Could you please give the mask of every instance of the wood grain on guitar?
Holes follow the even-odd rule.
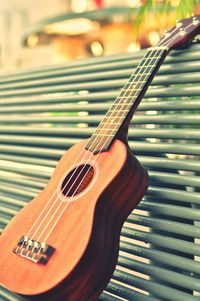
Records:
[[[69,149],[62,157],[45,189],[23,209],[17,215],[6,228],[0,238],[0,283],[20,296],[25,300],[50,301],[95,301],[107,284],[113,273],[118,257],[120,231],[124,221],[142,198],[148,186],[148,174],[129,149],[127,141],[127,134],[129,123],[145,92],[161,64],[170,50],[189,42],[196,34],[200,33],[200,15],[183,21],[178,26],[170,31],[155,47],[148,49],[146,54],[93,134],[90,139],[84,140]]]

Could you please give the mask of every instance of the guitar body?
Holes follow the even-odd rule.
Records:
[[[136,206],[143,196],[147,186],[148,178],[146,172],[128,148],[122,141],[115,139],[108,151],[95,155],[85,150],[87,139],[75,145],[63,155],[45,189],[32,201],[19,212],[6,228],[0,238],[0,284],[21,296],[24,300],[51,301],[91,301],[96,299],[105,287],[112,275],[116,264],[118,255],[120,230],[126,218]],[[21,236],[26,235],[42,211],[43,213],[31,232],[37,231],[34,238],[43,241],[48,233],[50,233],[46,242],[54,248],[54,252],[46,264],[36,263],[13,252],[18,243]],[[83,162],[89,164],[93,171],[80,192],[70,197],[61,193],[63,183],[65,183],[72,165],[82,151]],[[50,209],[55,217],[51,220],[49,216],[42,222],[45,215]],[[81,158],[76,164],[76,166],[83,164]],[[55,226],[55,222],[63,211],[63,213]],[[50,205],[47,203],[51,199]],[[54,202],[55,206],[51,209]]]

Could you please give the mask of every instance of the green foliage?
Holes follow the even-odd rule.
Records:
[[[196,5],[200,5],[200,0],[180,0],[178,6],[173,6],[170,0],[164,0],[161,2],[156,1],[158,0],[146,0],[146,2],[142,5],[137,14],[135,22],[136,30],[137,31],[139,30],[142,22],[145,18],[149,12],[152,12],[158,20],[161,14],[166,14],[166,15],[173,11],[176,15],[178,20],[183,18],[192,16],[194,12],[194,8]]]

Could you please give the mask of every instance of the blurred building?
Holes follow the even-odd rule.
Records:
[[[135,50],[156,44],[159,39],[159,35],[163,33],[163,29],[167,26],[171,26],[174,22],[173,12],[168,18],[161,18],[159,23],[155,16],[150,14],[148,20],[142,24],[142,30],[136,40],[135,22],[135,17],[138,10],[144,0],[39,0],[2,0],[0,3],[0,70],[10,70],[18,68],[31,67],[67,62],[67,61],[77,59],[88,57],[95,57]],[[179,1],[172,0],[175,6]]]

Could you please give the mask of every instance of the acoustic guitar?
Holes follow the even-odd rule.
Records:
[[[38,301],[95,301],[107,284],[113,273],[118,257],[120,231],[124,221],[142,198],[148,186],[148,174],[132,153],[127,143],[127,135],[129,123],[137,107],[154,76],[170,50],[188,43],[196,34],[200,33],[200,15],[178,22],[176,27],[169,31],[156,46],[148,49],[145,55],[93,134],[90,139],[84,140],[69,149],[62,157],[45,189],[13,218],[4,231],[0,238],[0,284],[25,300]]]

